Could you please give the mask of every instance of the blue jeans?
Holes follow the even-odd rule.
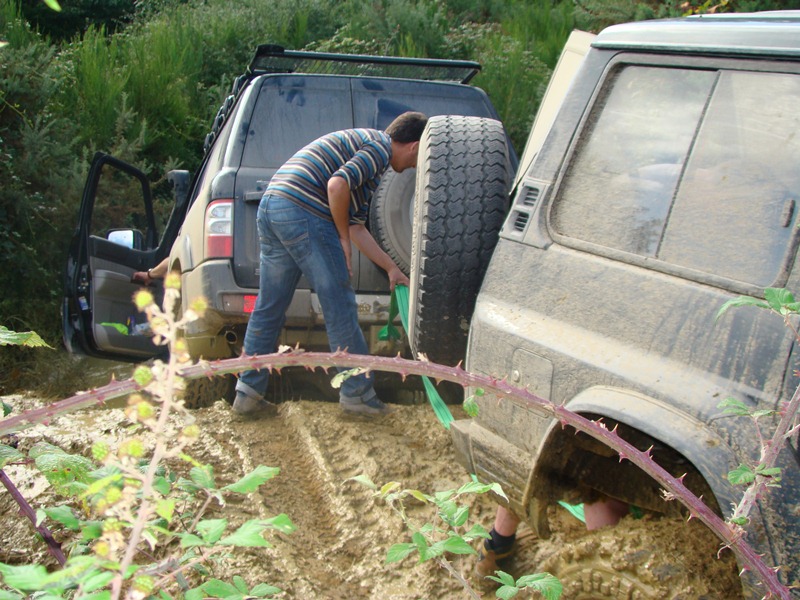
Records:
[[[260,287],[255,307],[248,324],[244,340],[244,351],[248,356],[276,352],[278,339],[285,322],[285,316],[301,275],[305,275],[320,300],[331,351],[341,349],[353,354],[365,355],[369,353],[363,333],[359,325],[356,301],[338,234],[334,224],[315,215],[286,199],[268,194],[261,199],[257,215],[257,224],[260,243]],[[268,382],[269,372],[265,369],[242,372],[237,383],[237,390],[249,396],[263,398]],[[362,374],[347,379],[340,389],[340,398],[353,400],[374,394],[372,381]]]

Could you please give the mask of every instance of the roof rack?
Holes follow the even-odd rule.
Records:
[[[313,73],[419,79],[431,81],[445,81],[467,83],[480,71],[481,66],[478,62],[438,59],[390,57],[285,50],[282,46],[267,44],[258,46],[256,53],[248,68],[248,72],[254,75],[272,73]]]

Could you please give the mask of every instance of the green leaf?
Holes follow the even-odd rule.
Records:
[[[45,514],[51,519],[60,523],[72,531],[79,531],[81,523],[79,519],[75,516],[70,507],[62,505],[57,507],[44,509]]]
[[[98,521],[92,521],[90,522],[84,522],[82,529],[82,540],[87,541],[99,538],[102,534],[102,522]]]
[[[479,406],[476,401],[474,396],[470,396],[463,402],[462,406],[467,415],[472,418],[477,417],[480,411]]]
[[[245,494],[254,492],[264,483],[279,474],[280,469],[275,467],[267,467],[260,464],[257,468],[236,482],[222,488],[222,490]]]
[[[202,588],[203,587],[199,587],[187,591],[184,595],[184,600],[202,600],[206,598],[206,594]]]
[[[549,573],[540,573],[536,574],[521,576],[516,583],[519,588],[525,587],[533,589],[539,592],[547,600],[559,600],[563,592],[563,586],[559,579]]]
[[[444,551],[454,554],[477,554],[476,550],[461,537],[459,536],[452,536],[443,542]]]
[[[377,485],[368,477],[364,475],[360,475],[353,477],[344,481],[353,481],[358,483],[375,491],[378,489]]]
[[[239,592],[246,595],[249,590],[247,585],[244,579],[240,575],[235,575],[232,579],[233,584]]]
[[[156,513],[165,520],[169,523],[171,523],[174,512],[176,501],[172,498],[167,498],[160,500],[157,504],[156,509]]]
[[[392,481],[385,484],[381,487],[379,492],[381,496],[386,496],[390,492],[400,488],[401,484],[395,481]]]
[[[56,0],[44,0],[45,4],[51,9],[57,12],[61,12],[61,7],[58,1]]]
[[[16,345],[28,347],[46,347],[52,349],[38,334],[32,331],[26,332],[15,332],[9,329],[4,326],[0,326],[0,346],[12,345]]]
[[[716,407],[723,409],[723,414],[731,414],[739,416],[750,416],[750,409],[745,403],[737,399],[729,397],[720,402]]]
[[[266,528],[279,531],[285,534],[292,534],[296,529],[296,527],[290,519],[284,512],[274,517],[262,521],[263,526]]]
[[[495,576],[487,576],[487,578],[502,584],[506,586],[515,586],[516,583],[513,577],[509,574],[503,571],[497,570]]]
[[[48,574],[46,568],[41,565],[26,565],[14,566],[0,563],[0,572],[3,576],[3,583],[7,586],[22,591],[35,591],[41,589]]]
[[[469,507],[465,506],[460,506],[452,516],[452,526],[457,527],[463,526],[466,522],[469,516]]]
[[[748,517],[743,516],[741,517],[734,517],[729,519],[729,522],[743,527],[747,525],[749,521]]]
[[[340,372],[332,378],[331,382],[331,386],[336,389],[339,389],[344,382],[351,377],[370,372],[369,369],[361,367],[357,367],[352,369],[351,369]]]
[[[13,409],[10,405],[3,401],[0,401],[0,407],[2,407],[2,416],[5,417],[9,415],[12,411]]]
[[[738,298],[727,301],[719,310],[715,318],[715,321],[719,319],[727,310],[733,307],[748,306],[753,306],[766,309],[770,309],[770,305],[756,298],[743,296]]]
[[[227,519],[210,519],[201,521],[197,524],[196,528],[205,542],[212,544],[216,543],[221,537],[227,527],[228,521]]]
[[[82,580],[82,585],[85,592],[92,592],[108,585],[115,576],[113,572],[107,571],[97,571]]]
[[[260,520],[251,520],[246,522],[231,535],[224,538],[219,541],[219,545],[225,545],[241,547],[270,547],[270,544],[262,537],[262,533],[264,526]]]
[[[216,485],[213,473],[213,468],[209,465],[205,465],[200,467],[193,467],[190,471],[190,476],[193,482],[204,489],[216,489]]]
[[[519,593],[520,589],[515,586],[502,585],[495,593],[495,597],[504,600],[506,600],[515,596]]]
[[[741,464],[736,468],[728,473],[728,479],[730,483],[735,485],[752,483],[755,479],[755,474],[748,466]]]
[[[391,546],[387,553],[385,563],[388,564],[399,562],[403,560],[417,549],[416,544],[406,543],[399,543]]]
[[[171,490],[171,486],[169,481],[163,476],[160,476],[155,478],[153,482],[153,486],[156,491],[163,496],[168,496]]]
[[[14,448],[10,446],[4,445],[0,445],[0,468],[12,462],[16,462],[25,459],[24,455]]]
[[[218,598],[225,598],[229,596],[239,596],[238,590],[232,585],[218,579],[212,579],[205,583],[200,587],[205,593]]]
[[[781,308],[787,305],[795,302],[794,298],[791,292],[783,288],[766,288],[764,291],[765,298],[770,307],[777,312],[781,312]]]
[[[271,596],[282,592],[281,588],[262,583],[253,587],[250,591],[250,595],[258,597],[262,597]]]
[[[0,589],[0,600],[21,600],[25,597],[23,595],[18,593]]]
[[[469,531],[462,536],[465,540],[470,541],[478,538],[489,539],[491,536],[484,527],[476,523],[471,527]]]
[[[405,490],[407,494],[411,495],[413,497],[423,503],[429,503],[430,497],[418,490]]]
[[[191,534],[178,534],[181,540],[181,547],[184,548],[198,547],[207,545],[205,541],[198,536]]]

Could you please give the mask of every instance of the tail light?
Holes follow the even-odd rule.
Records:
[[[218,200],[210,203],[206,211],[205,222],[206,258],[229,258],[233,256],[233,200]]]

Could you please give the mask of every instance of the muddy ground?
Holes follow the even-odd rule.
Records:
[[[256,492],[226,507],[232,521],[287,513],[298,528],[292,535],[268,534],[272,548],[239,550],[219,576],[241,574],[251,584],[266,582],[284,590],[280,598],[327,599],[376,599],[467,598],[459,583],[432,562],[418,563],[413,557],[393,565],[385,565],[386,550],[394,543],[410,541],[400,519],[384,504],[372,497],[367,489],[347,479],[363,474],[379,484],[391,481],[429,493],[455,488],[470,480],[467,473],[455,462],[450,437],[424,399],[418,396],[415,403],[394,404],[392,415],[373,420],[342,415],[337,405],[306,390],[304,399],[281,402],[277,418],[246,422],[235,420],[226,402],[192,412],[203,434],[191,452],[196,459],[212,464],[219,482],[230,483],[259,465],[280,467],[280,474]],[[729,600],[738,596],[734,562],[713,559],[714,540],[704,534],[702,526],[627,517],[614,529],[586,534],[582,524],[561,507],[551,509],[553,536],[541,541],[525,526],[520,530],[518,556],[505,566],[517,576],[547,569],[563,573],[568,598],[713,598]],[[43,439],[72,452],[86,453],[97,437],[119,440],[125,419],[119,407],[83,411],[19,433],[21,448]],[[0,488],[0,562],[46,559],[43,546],[34,541],[29,524],[20,517],[8,493]],[[5,469],[34,506],[54,502],[42,480],[21,466]],[[470,520],[491,527],[495,504],[487,496],[472,501]],[[472,576],[475,557],[453,557],[454,566],[469,580]],[[18,411],[40,403],[35,397],[9,396],[3,399]],[[412,518],[428,521],[432,510],[417,503],[410,507]],[[496,595],[476,584],[485,599]],[[456,418],[466,418],[459,407],[451,407]],[[689,570],[691,577],[674,576]]]

